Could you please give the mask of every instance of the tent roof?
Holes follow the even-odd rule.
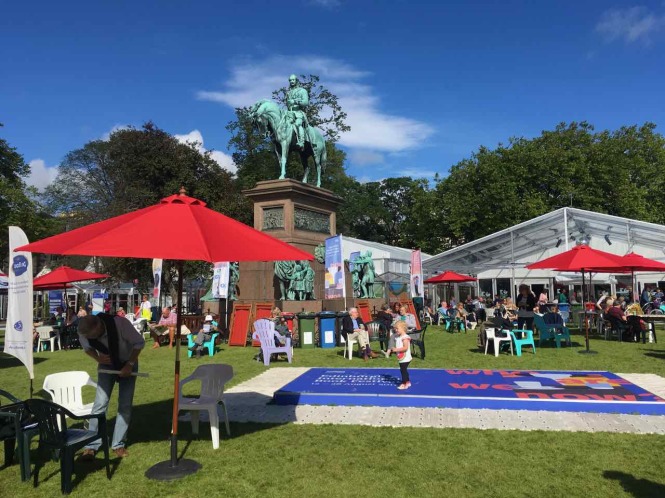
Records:
[[[379,259],[383,258],[410,261],[412,250],[389,245],[377,242],[369,241],[355,238],[344,235],[343,238],[344,242],[351,242],[371,249],[373,259]],[[424,261],[432,256],[421,252],[421,258]]]
[[[433,271],[451,270],[474,274],[493,269],[523,268],[527,265],[562,252],[574,246],[577,241],[586,238],[591,247],[619,255],[632,251],[663,261],[665,226],[641,221],[573,208],[565,207],[551,212],[441,253],[430,258],[423,262],[424,270],[431,275]]]

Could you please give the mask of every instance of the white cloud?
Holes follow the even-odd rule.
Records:
[[[362,166],[367,165],[378,164],[382,164],[385,159],[383,154],[374,151],[368,150],[358,149],[354,149],[349,152],[348,157],[350,162],[356,165]]]
[[[609,41],[613,41],[618,39],[622,39],[627,43],[632,43],[637,41],[641,41],[645,43],[650,43],[652,35],[659,31],[665,29],[665,15],[659,15],[649,10],[648,8],[640,6],[622,9],[610,9],[602,13],[599,21],[596,26],[596,31],[602,35]]]
[[[51,167],[47,166],[44,160],[40,159],[34,159],[29,162],[30,169],[31,171],[29,176],[25,180],[27,185],[35,187],[41,191],[46,188],[49,184],[55,180],[58,172],[58,166]]]
[[[204,141],[201,132],[196,129],[184,135],[175,134],[174,136],[179,142],[193,144],[201,153],[205,153],[208,150],[204,148]],[[211,151],[211,158],[215,161],[223,168],[232,173],[236,172],[237,168],[231,156],[220,151]]]
[[[249,106],[261,98],[270,98],[273,91],[286,85],[290,73],[301,74],[316,74],[321,78],[321,82],[332,92],[338,96],[341,107],[347,114],[347,124],[351,127],[351,131],[343,134],[340,140],[341,145],[375,153],[384,152],[398,152],[419,147],[422,140],[432,135],[434,130],[430,125],[411,118],[387,113],[381,110],[381,104],[372,87],[362,82],[370,73],[358,69],[340,60],[316,56],[297,56],[289,57],[279,55],[261,61],[243,60],[231,68],[231,76],[225,83],[223,91],[201,91],[197,93],[199,99],[217,102],[233,107]]]

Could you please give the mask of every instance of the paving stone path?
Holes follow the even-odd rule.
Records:
[[[665,416],[542,411],[434,408],[373,407],[361,406],[319,406],[311,405],[281,406],[269,404],[275,391],[307,371],[309,368],[284,368],[274,367],[259,375],[230,389],[226,393],[228,411],[230,420],[239,422],[315,424],[336,424],[397,427],[464,428],[511,430],[530,430],[604,432],[647,434],[665,434]],[[655,374],[617,374],[631,382],[660,396],[665,398],[665,379]]]

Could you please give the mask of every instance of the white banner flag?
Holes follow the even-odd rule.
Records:
[[[152,270],[154,278],[153,296],[155,305],[159,307],[160,299],[161,280],[162,270],[162,259],[153,259],[152,266]]]
[[[213,297],[225,299],[228,298],[229,270],[230,262],[216,262],[214,265],[214,269],[212,287],[212,293]]]
[[[8,307],[5,338],[4,352],[15,357],[25,364],[31,379],[34,379],[33,356],[33,302],[32,254],[24,251],[14,252],[15,248],[29,243],[24,231],[18,227],[9,226],[9,257],[10,265],[8,279]]]

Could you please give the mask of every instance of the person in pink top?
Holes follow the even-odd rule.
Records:
[[[151,325],[150,329],[150,333],[155,342],[153,346],[153,349],[160,347],[160,337],[168,332],[169,338],[169,348],[173,347],[174,336],[177,323],[177,315],[168,307],[164,307],[159,321],[156,325]],[[167,326],[167,331],[160,333],[155,329],[160,326]]]

